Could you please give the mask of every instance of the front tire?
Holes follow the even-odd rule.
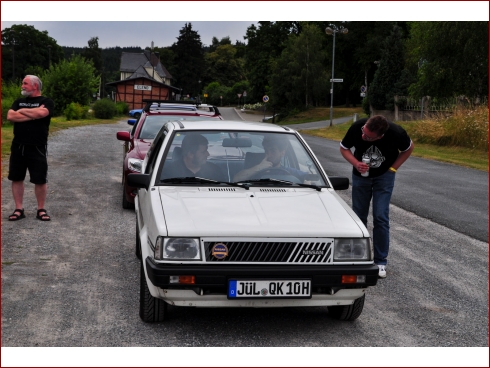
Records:
[[[328,306],[328,311],[331,316],[336,319],[346,321],[353,321],[361,315],[363,308],[365,300],[365,294],[362,297],[355,300],[353,304],[349,305],[339,306]]]
[[[167,305],[164,301],[153,297],[150,292],[146,280],[143,263],[141,263],[140,280],[140,308],[139,313],[142,320],[147,323],[160,322],[164,321],[166,313]]]
[[[123,183],[122,200],[122,205],[123,209],[133,209],[135,208],[134,203],[129,202],[126,198],[126,183],[124,177],[123,179]]]

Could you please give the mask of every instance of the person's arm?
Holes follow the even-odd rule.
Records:
[[[353,165],[355,169],[361,173],[362,173],[366,172],[369,168],[370,167],[366,164],[362,162],[357,160],[353,154],[350,149],[342,148],[344,147],[340,146],[340,152],[343,157],[352,165]]]
[[[17,111],[10,109],[7,114],[7,120],[14,123],[20,123],[29,121],[33,120],[33,119]]]
[[[412,141],[409,148],[409,149],[400,153],[395,161],[391,167],[392,167],[396,170],[398,170],[401,165],[408,159],[412,152],[414,148],[414,145]]]
[[[39,106],[41,107],[31,108],[22,108],[16,111],[32,119],[40,119],[45,117],[49,115],[49,110],[43,105]]]
[[[49,115],[49,110],[42,105],[40,107],[32,108],[22,108],[18,110],[14,110],[10,109],[7,114],[7,120],[16,123],[24,122],[42,118]]]
[[[255,174],[265,169],[272,167],[272,162],[268,161],[267,162],[267,158],[264,158],[261,163],[255,166],[248,169],[245,169],[239,172],[233,177],[233,181],[235,182],[244,180],[248,179],[254,175]]]

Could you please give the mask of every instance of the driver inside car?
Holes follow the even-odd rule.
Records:
[[[304,180],[306,173],[299,170],[281,165],[281,159],[285,156],[288,145],[288,141],[279,136],[266,136],[262,142],[262,145],[264,149],[265,155],[264,159],[258,164],[250,168],[242,170],[235,175],[233,179],[236,182],[251,179],[262,171],[266,176],[269,168],[271,171],[274,169],[285,171],[301,180],[301,182],[306,182]]]

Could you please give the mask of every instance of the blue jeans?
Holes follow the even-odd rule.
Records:
[[[389,248],[389,234],[390,230],[389,213],[389,206],[394,186],[395,178],[395,173],[388,171],[380,176],[372,178],[366,177],[361,177],[353,174],[352,179],[352,206],[353,210],[364,224],[367,228],[367,221],[371,199],[373,202],[373,234],[374,262],[379,265],[386,265]]]

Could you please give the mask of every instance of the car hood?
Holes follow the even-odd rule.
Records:
[[[313,189],[273,188],[252,188],[248,190],[230,187],[159,187],[161,200],[168,236],[268,237],[358,237],[369,236],[366,229],[348,206],[332,191],[324,189],[320,192]]]

